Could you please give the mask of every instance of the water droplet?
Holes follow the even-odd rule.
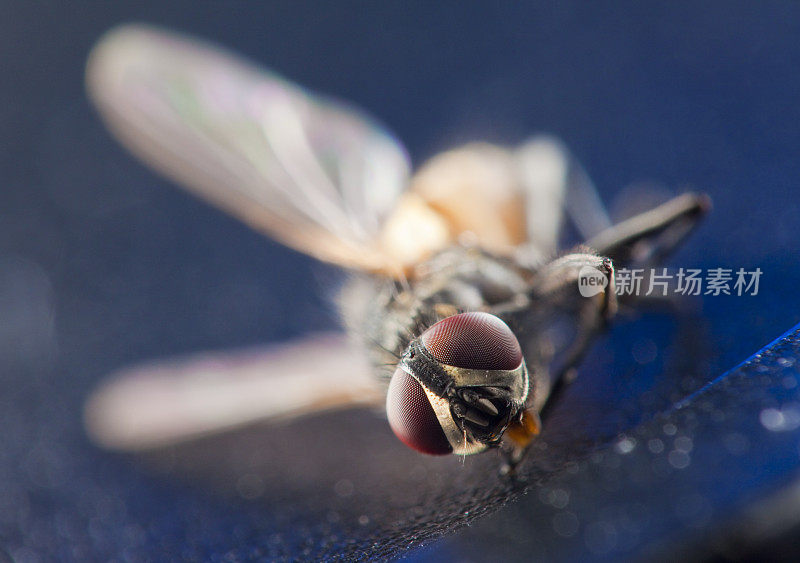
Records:
[[[676,438],[674,442],[674,449],[680,451],[687,453],[691,451],[693,447],[693,443],[692,439],[686,436],[681,436]]]
[[[586,528],[584,538],[587,548],[591,551],[598,554],[608,553],[614,549],[617,543],[617,534],[616,529],[612,522],[602,521],[590,523]]]
[[[678,450],[673,450],[669,452],[667,459],[670,465],[677,469],[683,469],[689,466],[691,460],[689,454],[686,452]]]
[[[552,520],[552,525],[555,532],[559,535],[566,538],[574,536],[577,532],[579,528],[579,522],[577,517],[574,513],[567,511],[556,513]]]
[[[784,422],[783,414],[777,409],[769,408],[761,411],[759,417],[761,424],[767,429],[775,431],[780,429]]]
[[[615,444],[615,449],[618,453],[623,454],[627,454],[632,452],[636,445],[636,441],[632,438],[624,437]]]
[[[569,502],[570,494],[568,490],[558,488],[551,491],[550,504],[556,508],[561,509],[565,508]]]
[[[789,431],[797,429],[800,425],[800,408],[796,405],[787,405],[780,409],[768,408],[761,411],[759,417],[762,426],[771,431]]]

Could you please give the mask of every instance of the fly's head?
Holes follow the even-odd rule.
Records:
[[[414,450],[435,455],[454,454],[463,455],[481,452],[498,444],[509,425],[520,419],[528,396],[529,378],[520,345],[515,335],[501,319],[488,313],[472,312],[451,316],[433,325],[411,342],[392,377],[387,395],[387,415],[391,427],[399,439]]]

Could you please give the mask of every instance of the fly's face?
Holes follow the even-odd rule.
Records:
[[[386,400],[387,415],[392,429],[400,440],[413,449],[427,454],[440,455],[452,453],[462,455],[478,453],[498,444],[509,425],[521,417],[528,394],[529,377],[518,340],[506,324],[496,316],[487,313],[473,312],[451,316],[433,325],[411,342],[392,377]]]

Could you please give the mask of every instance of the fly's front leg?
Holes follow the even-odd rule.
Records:
[[[535,282],[536,299],[546,303],[559,294],[566,296],[574,295],[573,300],[577,300],[577,306],[573,306],[577,327],[575,338],[566,351],[560,367],[550,377],[550,389],[539,409],[540,418],[546,419],[553,405],[557,403],[566,387],[574,380],[577,366],[583,359],[597,334],[604,329],[617,310],[616,292],[614,282],[614,266],[609,258],[588,254],[571,254],[553,262],[543,269],[541,280]],[[589,285],[588,280],[603,280],[602,287]]]
[[[586,244],[603,255],[612,258],[618,267],[634,267],[643,269],[645,276],[654,275],[651,269],[665,260],[697,226],[701,218],[707,213],[711,206],[710,198],[704,194],[685,193],[647,212],[635,216],[598,234]],[[651,296],[624,296],[624,300],[636,299],[637,306],[650,304],[669,309],[677,309],[681,304],[676,301],[673,295],[653,295]],[[649,283],[646,277],[642,284]]]
[[[560,366],[552,375],[548,374],[544,363],[532,374],[537,395],[534,399],[532,410],[545,420],[575,375],[577,365],[581,362],[594,338],[606,325],[617,309],[613,264],[626,266],[634,264],[644,267],[659,263],[676,248],[697,225],[700,219],[710,208],[710,198],[701,194],[683,194],[656,208],[603,231],[588,241],[587,246],[600,254],[582,253],[569,254],[548,264],[538,271],[533,281],[530,297],[530,308],[541,310],[540,319],[553,311],[566,312],[574,317],[577,330]],[[508,432],[511,448],[506,452],[507,462],[502,471],[512,474],[524,455],[539,427],[537,423],[535,432]],[[578,285],[585,279],[605,280],[602,287],[590,284]],[[517,426],[525,428],[522,418]]]
[[[594,337],[603,328],[616,310],[616,297],[614,287],[614,269],[611,260],[591,254],[576,253],[565,256],[550,263],[538,272],[533,283],[531,293],[531,307],[535,310],[549,310],[560,309],[575,316],[577,329],[576,337],[567,350],[562,367],[551,377],[543,363],[532,370],[533,384],[535,395],[531,408],[522,413],[519,420],[512,423],[505,433],[506,442],[510,447],[506,452],[506,464],[502,471],[507,474],[512,473],[525,454],[535,436],[539,433],[541,426],[540,417],[544,418],[552,405],[571,381],[575,366],[581,361]],[[580,291],[582,280],[589,278],[597,282],[586,292]]]
[[[677,248],[696,226],[701,218],[710,210],[711,204],[710,198],[706,194],[684,193],[653,209],[635,216],[603,231],[586,242],[586,245],[599,253],[612,259],[617,266],[635,263],[645,267],[659,263]]]

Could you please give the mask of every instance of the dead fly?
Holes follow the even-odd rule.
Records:
[[[436,156],[411,177],[403,147],[372,119],[350,107],[310,93],[272,73],[256,67],[220,49],[155,29],[128,26],[110,32],[92,51],[87,70],[88,92],[111,130],[134,153],[181,185],[286,245],[355,272],[341,296],[342,316],[349,335],[318,336],[253,355],[207,356],[134,368],[115,375],[90,398],[86,411],[87,429],[96,442],[111,448],[136,451],[252,423],[307,415],[327,409],[384,403],[391,428],[404,444],[427,454],[473,454],[501,444],[512,460],[519,460],[593,338],[615,313],[614,266],[655,265],[685,237],[708,206],[708,198],[688,193],[612,227],[588,179],[557,141],[538,137],[514,149],[474,143]],[[564,216],[568,217],[587,243],[553,259]],[[594,278],[594,295],[583,297],[577,283],[587,268]]]

